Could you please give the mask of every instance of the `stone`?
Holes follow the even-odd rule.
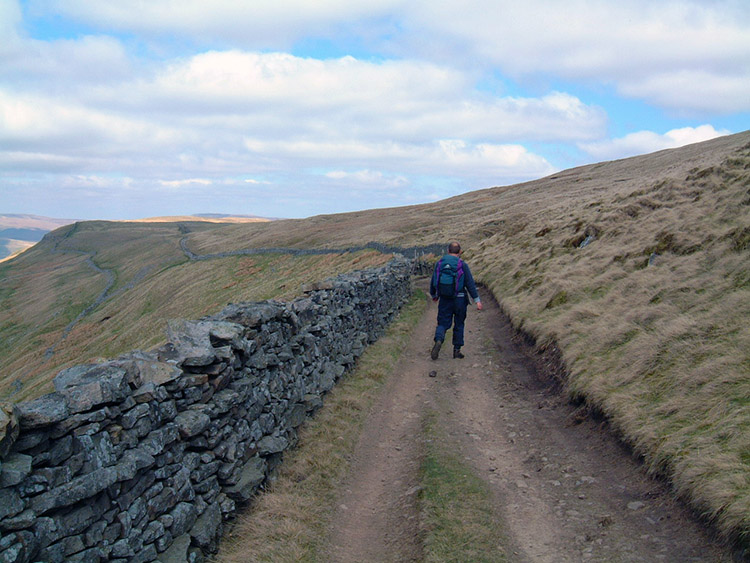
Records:
[[[0,459],[4,458],[9,452],[11,447],[18,437],[20,428],[17,416],[11,404],[4,403],[0,403]]]
[[[95,495],[116,482],[118,477],[117,471],[111,467],[98,469],[85,475],[75,478],[71,482],[32,498],[29,502],[32,509],[38,514],[42,514],[51,509],[69,505]]]
[[[295,428],[301,425],[307,418],[307,414],[305,406],[298,403],[293,405],[287,412],[286,418],[287,422],[290,427]]]
[[[165,362],[161,362],[155,359],[153,361],[135,360],[139,370],[141,383],[139,389],[147,385],[152,386],[148,389],[154,389],[154,393],[158,395],[154,388],[164,385],[179,378],[183,373],[176,365]]]
[[[215,318],[236,323],[251,328],[256,328],[269,321],[282,315],[283,311],[283,306],[278,303],[270,301],[264,302],[247,302],[236,304],[230,304],[221,311]]]
[[[77,437],[81,446],[87,461],[92,468],[96,469],[114,464],[116,460],[115,451],[108,432],[100,432],[94,435],[85,435]]]
[[[260,440],[257,445],[258,453],[263,456],[281,452],[285,450],[289,444],[287,439],[281,436],[266,436]]]
[[[54,444],[50,450],[49,460],[48,460],[51,465],[58,465],[69,458],[73,455],[73,440],[72,436],[68,435],[55,440]]]
[[[222,523],[222,514],[218,503],[214,503],[209,505],[190,530],[190,534],[197,545],[203,548],[209,547],[216,537]]]
[[[0,529],[4,531],[12,531],[26,529],[32,527],[36,518],[35,514],[31,509],[27,509],[16,516],[7,518],[0,520]]]
[[[149,500],[147,504],[147,511],[150,518],[155,518],[165,513],[177,503],[177,498],[176,491],[170,487],[166,487],[158,494]]]
[[[193,410],[188,410],[178,414],[175,419],[180,435],[184,438],[189,438],[203,432],[209,425],[211,421],[210,417],[204,413]]]
[[[130,394],[129,381],[132,375],[120,362],[108,362],[103,364],[88,364],[76,366],[63,370],[55,376],[53,381],[56,391],[65,397],[66,403],[71,412],[78,413],[88,411],[96,406],[123,400]]]
[[[70,414],[66,401],[64,396],[58,393],[50,393],[34,400],[21,402],[15,404],[15,410],[21,431],[50,425],[65,420]]]
[[[323,406],[323,401],[319,394],[308,393],[303,396],[303,403],[305,407],[308,412],[315,411]]]
[[[264,459],[257,455],[249,459],[242,470],[240,478],[236,485],[227,488],[225,492],[232,500],[243,503],[248,501],[252,498],[260,484],[265,480],[267,463]]]
[[[139,552],[129,560],[129,563],[144,563],[153,561],[157,558],[157,554],[156,547],[152,544],[146,546]]]
[[[193,505],[185,502],[179,502],[170,513],[173,518],[173,522],[170,530],[173,536],[181,536],[190,530],[197,519],[197,511]]]
[[[143,532],[141,537],[145,543],[152,543],[160,537],[164,535],[165,531],[164,525],[157,520],[155,520],[149,523],[149,524]]]
[[[4,459],[0,468],[0,487],[10,487],[18,484],[31,473],[32,467],[32,456],[16,453]]]
[[[191,536],[186,533],[175,538],[170,547],[160,554],[159,559],[160,563],[185,563],[188,559],[188,549],[191,543]]]
[[[177,366],[184,367],[197,367],[210,365],[217,358],[210,340],[208,328],[204,322],[180,319],[168,321],[167,335],[169,342],[174,349]]]
[[[9,516],[14,516],[22,512],[25,506],[23,501],[16,491],[12,489],[0,489],[0,520],[1,520]]]

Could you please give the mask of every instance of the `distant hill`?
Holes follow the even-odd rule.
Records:
[[[297,219],[235,223],[179,218],[164,222],[84,222],[59,228],[23,255],[0,265],[0,395],[26,398],[51,389],[51,377],[62,367],[161,343],[166,318],[194,318],[217,311],[229,301],[287,298],[300,293],[300,284],[389,259],[374,251],[307,256],[285,254],[243,255],[232,251],[275,248],[343,249],[373,241],[404,248],[460,240],[475,278],[494,294],[516,327],[564,361],[563,385],[570,395],[604,416],[652,472],[669,478],[676,492],[727,535],[750,537],[750,223],[750,131],[676,149],[570,169],[536,181],[484,189],[430,204]]]
[[[232,214],[206,213],[198,213],[198,214],[179,216],[163,216],[151,217],[142,219],[128,220],[132,222],[167,222],[190,221],[200,221],[220,223],[242,223],[265,222],[276,220],[275,218],[268,218],[250,215]]]
[[[41,239],[48,232],[59,227],[75,222],[73,219],[59,219],[27,214],[0,214],[0,262],[32,246]]]
[[[0,263],[29,248],[42,239],[45,234],[59,227],[74,223],[76,219],[60,219],[27,214],[0,214]],[[133,222],[162,222],[201,221],[219,223],[240,223],[273,221],[277,219],[248,215],[241,215],[210,213],[200,213],[195,215],[179,216],[168,216],[129,220]]]

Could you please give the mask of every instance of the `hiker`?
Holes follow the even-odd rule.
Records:
[[[451,242],[448,246],[448,253],[437,262],[433,274],[430,285],[430,294],[434,302],[439,300],[437,318],[437,323],[431,355],[432,360],[437,360],[447,330],[453,325],[453,358],[464,358],[461,348],[464,344],[464,328],[468,304],[467,294],[476,302],[477,310],[482,310],[482,304],[477,291],[475,283],[468,265],[460,257],[462,251],[459,242]]]

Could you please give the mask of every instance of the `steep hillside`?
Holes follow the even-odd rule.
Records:
[[[179,244],[200,256],[250,248],[344,248],[374,241],[400,246],[424,245],[460,239],[476,277],[489,287],[515,323],[543,345],[559,352],[568,370],[566,385],[570,393],[606,415],[653,471],[669,476],[679,491],[729,535],[750,533],[750,305],[750,131],[675,150],[572,169],[534,182],[477,191],[433,204],[273,222],[226,225],[206,223],[120,224],[93,222],[60,229],[34,249],[0,267],[0,353],[5,390],[20,386],[25,396],[42,390],[54,370],[49,356],[73,362],[158,342],[165,317],[194,317],[220,308],[226,301],[293,295],[301,283],[388,258],[373,253],[296,257],[288,255],[230,256],[207,261],[189,261]]]

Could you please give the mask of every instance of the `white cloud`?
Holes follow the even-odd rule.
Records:
[[[119,116],[111,112],[95,110],[78,104],[59,102],[53,98],[34,95],[13,94],[0,89],[0,140],[7,151],[17,149],[33,152],[38,149],[55,150],[62,155],[74,152],[80,154],[81,149],[86,148],[88,157],[106,154],[110,151],[146,151],[158,146],[172,146],[177,137],[175,131],[162,127],[146,120]]]
[[[750,110],[747,85],[750,71],[750,8],[744,0],[683,0],[615,2],[611,0],[528,0],[522,3],[509,0],[369,0],[356,1],[256,0],[249,2],[218,0],[208,3],[197,0],[137,0],[113,2],[94,0],[36,0],[35,6],[109,29],[160,36],[167,45],[173,37],[223,46],[232,45],[247,49],[288,49],[297,41],[307,38],[331,38],[343,45],[363,43],[383,53],[397,54],[401,58],[417,58],[475,73],[480,69],[499,69],[521,79],[542,76],[611,84],[623,94],[676,110],[733,112]],[[671,81],[672,76],[703,77],[707,80],[687,80],[688,89]],[[377,91],[383,85],[369,82]],[[710,95],[714,89],[722,95]]]
[[[160,180],[159,183],[160,185],[172,188],[179,188],[188,185],[202,185],[207,186],[211,185],[215,182],[209,179],[197,178],[187,178],[189,179],[173,180]]]
[[[397,8],[404,0],[321,0],[314,2],[307,0],[255,0],[244,2],[233,0],[212,0],[209,4],[202,0],[123,0],[116,2],[103,2],[96,0],[37,0],[36,5],[43,9],[60,13],[78,20],[105,27],[153,35],[174,34],[222,42],[227,41],[250,47],[264,46],[286,47],[302,35],[321,36],[335,26],[384,15]]]
[[[341,170],[335,170],[325,173],[325,177],[335,180],[340,180],[348,183],[352,182],[357,184],[364,185],[390,188],[408,185],[408,179],[401,175],[391,176],[378,171],[374,171],[366,169],[352,172]]]
[[[633,0],[626,2],[575,0],[566,1],[530,0],[522,2],[487,0],[469,0],[459,3],[421,0],[410,4],[411,41],[407,41],[402,52],[409,50],[416,56],[429,56],[419,44],[425,35],[443,37],[451,47],[452,60],[466,59],[476,65],[500,68],[518,77],[543,73],[568,79],[614,84],[620,92],[674,109],[693,110],[733,111],[750,109],[747,81],[750,73],[750,8],[747,2],[732,0],[675,0],[660,2]],[[702,74],[709,80],[724,85],[724,95],[705,98],[706,82],[693,82],[687,91],[670,83],[669,77],[675,73]]]
[[[621,138],[592,143],[580,143],[580,148],[597,159],[604,160],[610,160],[658,151],[663,149],[674,148],[715,138],[730,133],[724,130],[716,131],[712,125],[702,125],[698,127],[688,127],[671,130],[662,135],[649,131],[641,131],[629,134]]]

